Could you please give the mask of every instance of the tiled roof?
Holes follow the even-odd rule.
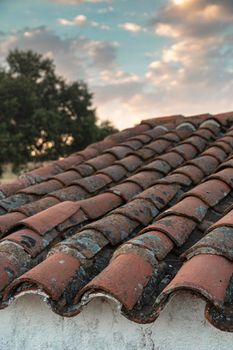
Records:
[[[100,295],[114,299],[121,306],[121,311],[128,319],[140,323],[148,323],[157,319],[161,311],[172,296],[180,290],[187,290],[198,295],[206,300],[205,316],[216,328],[233,332],[233,113],[233,112],[215,115],[206,114],[189,117],[179,115],[146,120],[137,126],[107,137],[104,141],[91,145],[82,151],[21,176],[14,183],[0,186],[0,304],[2,308],[6,307],[16,298],[26,293],[41,294],[55,312],[64,316],[76,316],[89,301]]]

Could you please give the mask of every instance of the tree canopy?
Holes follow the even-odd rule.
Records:
[[[98,126],[95,109],[92,104],[93,95],[89,90],[87,85],[82,81],[67,82],[64,78],[56,74],[54,62],[50,59],[46,58],[39,54],[31,51],[22,51],[17,50],[10,51],[6,59],[6,65],[0,69],[0,171],[5,163],[13,163],[13,171],[17,171],[31,161],[41,161],[58,158],[79,150],[91,143],[101,139],[109,134],[117,131],[108,120]]]

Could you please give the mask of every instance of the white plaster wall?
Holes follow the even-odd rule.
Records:
[[[0,311],[0,350],[90,350],[125,350],[177,350],[216,350],[233,350],[233,334],[221,332],[213,327],[204,319],[203,312],[205,303],[196,297],[185,294],[176,295],[154,324],[140,325],[129,321],[119,314],[114,304],[102,299],[93,300],[83,311],[80,315],[72,318],[63,318],[53,313],[45,303],[37,296],[26,295],[15,302],[9,307]]]

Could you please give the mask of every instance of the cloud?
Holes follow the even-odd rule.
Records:
[[[79,15],[70,20],[64,18],[60,18],[58,19],[58,23],[62,26],[66,27],[77,26],[83,26],[88,24],[92,27],[97,28],[104,30],[110,30],[110,26],[105,24],[100,23],[95,21],[91,21],[89,22],[86,16],[82,15]]]
[[[168,90],[176,87],[177,91],[182,91],[188,88],[193,91],[197,86],[200,89],[212,89],[212,85],[216,88],[223,84],[227,84],[232,80],[231,67],[232,66],[230,57],[233,53],[233,40],[228,30],[233,28],[233,2],[229,1],[201,0],[172,0],[168,5],[161,8],[151,22],[155,27],[155,31],[157,35],[169,37],[174,40],[161,52],[160,57],[150,63],[146,74],[146,78],[151,84],[156,85],[160,84],[160,89]]]
[[[163,36],[164,35],[172,37],[182,36],[189,37],[194,37],[198,38],[212,36],[223,32],[228,28],[232,26],[233,20],[233,2],[228,0],[216,1],[218,0],[171,0],[168,5],[164,6],[156,12],[156,14],[150,22],[151,25],[155,27],[156,33]]]
[[[92,65],[93,65],[98,68],[113,68],[115,64],[116,52],[116,50],[119,45],[117,42],[96,41],[90,40],[92,41],[87,42],[84,48],[88,54],[88,55],[92,60]]]
[[[134,33],[140,32],[142,29],[142,27],[138,24],[131,22],[125,22],[127,23],[120,24],[119,27],[127,31]]]
[[[97,13],[101,14],[105,14],[111,12],[115,11],[113,10],[115,9],[111,6],[106,6],[108,7],[102,8],[97,10]]]
[[[79,15],[75,17],[74,16],[73,20],[68,20],[63,18],[59,18],[58,21],[62,26],[82,26],[86,24],[87,22],[87,17],[83,15]]]
[[[174,29],[171,25],[163,23],[160,23],[156,26],[155,31],[156,33],[161,36],[165,36],[175,38],[180,36],[180,34],[179,30]]]
[[[72,5],[79,5],[87,3],[110,3],[113,1],[109,0],[50,0],[50,2],[59,3],[57,4]]]
[[[114,68],[116,56],[116,52],[118,45],[116,42],[92,40],[81,36],[77,36],[73,38],[62,38],[46,27],[39,27],[32,29],[28,28],[25,30],[16,32],[12,35],[0,38],[0,54],[3,59],[11,49],[18,48],[25,50],[30,49],[54,59],[58,72],[63,75],[68,79],[72,80],[79,79],[88,79],[92,75],[94,76],[98,70]]]
[[[117,68],[118,69],[112,70],[108,70],[106,69],[100,72],[100,76],[102,80],[103,81],[108,83],[109,84],[115,85],[120,83],[121,84],[129,83],[133,82],[137,82],[140,80],[138,75],[137,74],[133,74],[127,73],[122,70]]]
[[[91,23],[90,23],[92,27],[97,28],[104,30],[110,30],[110,26],[105,24],[100,23],[95,21],[91,21]]]

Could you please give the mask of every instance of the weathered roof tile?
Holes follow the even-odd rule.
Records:
[[[28,292],[46,295],[53,311],[64,316],[72,316],[79,313],[84,305],[99,292],[115,297],[122,306],[122,313],[131,320],[141,323],[151,322],[157,318],[172,294],[184,289],[202,296],[207,300],[206,317],[215,326],[223,330],[233,331],[233,318],[229,316],[233,303],[232,283],[233,265],[233,163],[232,159],[233,149],[233,112],[219,115],[204,114],[190,117],[176,116],[146,120],[136,127],[127,129],[89,146],[84,150],[26,174],[9,185],[0,186],[0,283],[0,306],[6,306],[17,296]]]

